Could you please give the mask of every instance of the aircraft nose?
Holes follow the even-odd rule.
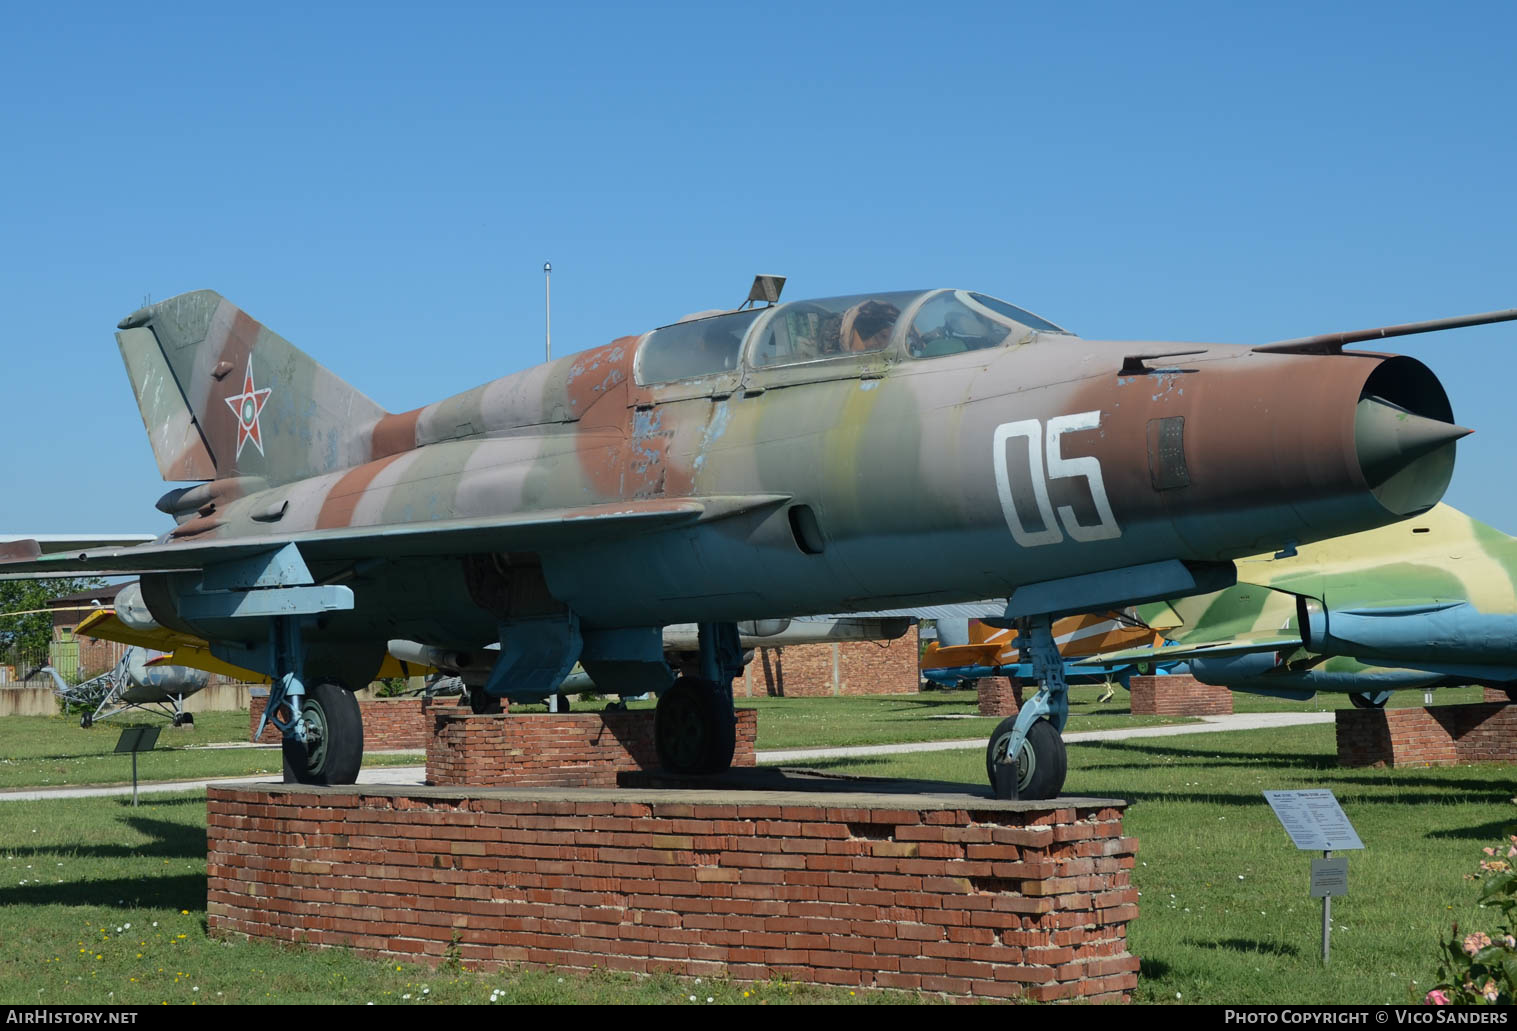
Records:
[[[1474,431],[1448,422],[1416,414],[1381,397],[1370,396],[1359,399],[1354,416],[1354,440],[1360,467],[1370,487],[1376,489],[1426,455]]]

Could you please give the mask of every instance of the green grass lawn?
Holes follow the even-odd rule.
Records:
[[[1287,711],[1330,711],[1353,706],[1347,694],[1318,693],[1313,699],[1304,702],[1273,698],[1234,691],[1232,695],[1234,713],[1246,713]],[[1432,692],[1433,705],[1449,705],[1475,703],[1483,701],[1483,690],[1478,687],[1442,688]],[[1427,704],[1422,690],[1403,690],[1394,692],[1387,704],[1388,708],[1423,707]]]
[[[81,729],[77,718],[10,716],[0,719],[0,789],[125,784],[131,783],[131,756],[113,754],[122,729],[130,724],[114,720]],[[214,744],[248,744],[249,720],[247,711],[197,713],[193,729],[168,727],[163,721],[152,721],[162,727],[155,749],[138,755],[138,780],[145,782],[278,774],[283,766],[278,748],[206,748]],[[415,765],[420,761],[416,755],[370,754],[365,756],[365,765]]]

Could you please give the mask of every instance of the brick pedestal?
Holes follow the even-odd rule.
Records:
[[[433,728],[427,746],[426,776],[429,784],[494,786],[499,785],[584,787],[616,785],[617,772],[655,768],[659,765],[654,744],[653,711],[475,716],[467,707],[436,707],[432,711]],[[757,711],[740,709],[737,713],[737,741],[732,765],[753,767]]]
[[[1095,799],[1007,802],[964,795],[755,791],[337,788],[271,785],[208,789],[208,922],[212,935],[354,949],[364,954],[440,963],[452,954],[473,970],[516,964],[760,980],[778,977],[809,983],[903,989],[983,999],[1126,1001],[1135,984],[1139,960],[1128,951],[1126,928],[1139,911],[1130,878],[1138,842],[1122,834],[1122,802]]]
[[[1336,734],[1339,763],[1344,766],[1429,766],[1481,762],[1517,762],[1517,707],[1503,702],[1386,710],[1362,709],[1338,709],[1336,716]]]
[[[759,648],[743,674],[734,684],[734,692],[743,697],[764,696],[808,697],[812,696],[916,693],[920,687],[918,631],[914,626],[902,637],[889,641],[849,641]]]
[[[987,717],[1003,717],[1014,716],[1019,712],[1022,701],[1022,690],[1020,681],[1016,678],[994,677],[980,679],[977,684],[978,706],[979,715]]]
[[[1130,682],[1130,710],[1132,714],[1193,716],[1214,715],[1229,715],[1233,713],[1232,692],[1225,688],[1202,684],[1191,675],[1132,676]]]
[[[358,702],[364,731],[364,750],[425,749],[433,731],[430,710],[434,701],[419,698],[391,698],[387,699],[362,699]],[[267,704],[267,693],[265,689],[250,698],[249,741],[253,740]],[[271,724],[266,727],[260,743],[279,744],[282,734]],[[435,704],[453,706],[457,698],[438,699]]]

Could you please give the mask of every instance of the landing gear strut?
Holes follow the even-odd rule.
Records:
[[[987,775],[998,798],[1046,799],[1056,797],[1062,788],[1068,766],[1062,735],[1068,712],[1067,688],[1062,661],[1052,635],[1051,617],[1045,615],[1017,619],[1018,645],[1024,662],[1030,661],[1041,688],[1036,695],[1024,703],[1018,715],[1002,721],[988,740],[986,757]]]

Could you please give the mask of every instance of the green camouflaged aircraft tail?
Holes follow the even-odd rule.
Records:
[[[386,413],[381,407],[213,291],[188,293],[133,313],[118,324],[118,342],[161,473],[169,481],[216,480],[253,475],[271,486],[357,465],[369,458],[372,429]]]

